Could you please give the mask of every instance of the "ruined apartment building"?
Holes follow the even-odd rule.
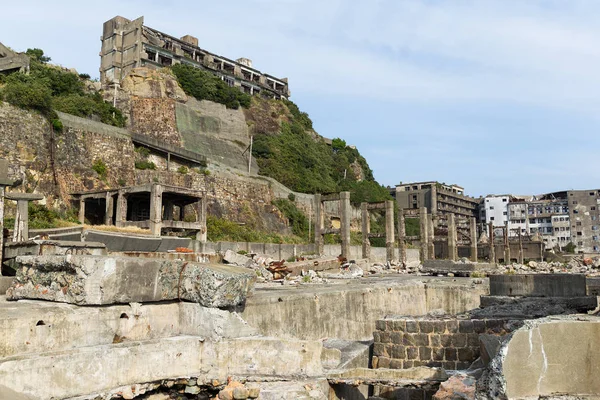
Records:
[[[566,198],[568,202],[570,220],[571,224],[571,240],[576,246],[576,252],[581,253],[600,253],[600,220],[599,222],[600,214],[598,209],[600,206],[600,189],[591,189],[589,190],[571,190],[566,192],[567,194]]]
[[[480,200],[464,195],[464,189],[457,185],[448,185],[434,181],[428,182],[416,182],[397,185],[392,194],[395,198],[400,208],[407,209],[418,209],[426,206],[428,213],[435,215],[442,215],[453,214],[458,217],[478,217],[478,208]]]
[[[509,237],[524,237],[538,235],[545,244],[545,249],[552,249],[557,247],[561,249],[571,241],[571,234],[569,209],[566,198],[567,196],[566,192],[558,192],[539,196],[535,196],[528,200],[514,198],[507,204]]]
[[[133,68],[140,67],[161,68],[180,63],[189,65],[209,71],[219,77],[230,86],[239,88],[249,94],[258,94],[279,99],[283,98],[287,99],[290,95],[287,78],[276,78],[252,68],[252,61],[246,58],[240,58],[234,61],[207,51],[198,46],[198,39],[187,34],[179,39],[151,28],[144,25],[144,18],[140,17],[132,21],[122,17],[117,16],[104,23],[102,36],[100,76],[101,81],[104,87],[112,86],[120,83]]]

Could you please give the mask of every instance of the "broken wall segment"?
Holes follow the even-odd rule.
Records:
[[[139,302],[153,302],[169,300],[185,300],[198,303],[206,307],[231,307],[243,303],[253,287],[256,277],[254,273],[246,269],[227,265],[205,264],[171,260],[100,256],[20,256],[16,260],[19,266],[15,280],[7,292],[8,298],[12,300],[25,299],[37,299],[71,303],[81,305],[100,305]]]
[[[575,316],[550,317],[533,321],[528,321],[505,340],[483,376],[477,383],[477,398],[482,399],[513,398],[535,398],[559,394],[565,396],[592,396],[597,397],[600,392],[600,381],[596,378],[600,372],[600,349],[597,345],[597,339],[600,334],[600,320],[596,317],[584,315]]]
[[[586,277],[582,274],[521,274],[517,275],[490,275],[490,296],[515,296],[550,297],[575,297],[586,296]]]

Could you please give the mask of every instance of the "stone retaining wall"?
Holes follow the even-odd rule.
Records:
[[[389,317],[376,322],[376,330],[374,334],[374,346],[372,363],[374,368],[384,368],[401,369],[421,366],[436,367],[442,367],[449,370],[463,369],[468,368],[473,361],[479,357],[480,348],[479,339],[479,334],[504,334],[509,330],[505,326],[507,319],[478,319],[474,320],[445,317],[440,318],[430,317],[419,318],[403,317]]]

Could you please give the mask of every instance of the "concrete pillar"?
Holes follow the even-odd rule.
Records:
[[[385,223],[386,233],[386,261],[390,262],[394,260],[395,256],[394,251],[395,238],[394,221],[394,200],[387,200],[385,203],[385,217],[386,225]]]
[[[316,251],[318,255],[322,255],[324,251],[324,240],[322,230],[323,232],[324,218],[323,205],[320,194],[315,194],[314,197],[315,219],[314,222],[314,234]]]
[[[340,231],[342,244],[341,245],[341,257],[349,259],[350,257],[350,227],[351,213],[350,196],[350,192],[340,192],[340,219],[341,227]]]
[[[403,213],[403,209],[399,209],[397,221],[398,221],[398,240],[399,256],[399,260],[402,265],[405,265],[407,261],[406,246],[406,235],[405,218]]]
[[[4,203],[5,187],[1,185],[0,186],[0,276],[1,274],[1,270],[2,270],[1,266],[3,258],[4,235]]]
[[[429,259],[434,260],[435,258],[435,245],[434,247],[435,239],[435,229],[434,231],[435,225],[434,220],[435,216],[432,214],[430,214],[427,219],[428,224],[428,228],[427,232],[428,236],[428,249]]]
[[[127,211],[127,200],[123,192],[119,190],[117,197],[117,204],[116,213],[115,224],[117,227],[121,227],[122,223],[126,221]]]
[[[114,197],[111,193],[107,192],[106,199],[105,215],[104,224],[107,225],[112,225],[113,216],[114,204]]]
[[[22,241],[26,241],[29,239],[28,224],[28,200],[17,200],[17,209],[15,219],[15,223],[13,235],[13,241],[18,242]]]
[[[369,238],[370,228],[370,220],[367,206],[369,205],[364,201],[361,205],[361,212],[362,222],[361,226],[362,240],[362,259],[370,259],[370,249],[371,251]]]
[[[427,207],[421,207],[419,216],[420,222],[420,228],[421,260],[422,262],[428,259],[428,237],[429,239],[428,233],[427,212]]]
[[[490,262],[495,263],[496,263],[495,249],[494,240],[494,229],[493,224],[491,221],[488,226],[489,232],[490,255],[489,258],[490,258]]]
[[[432,215],[437,216],[438,211],[437,208],[437,188],[435,184],[431,187],[431,211],[430,211]]]
[[[455,219],[455,214],[448,214],[448,245],[449,259],[455,261],[458,259],[457,248],[457,231]]]
[[[79,203],[79,216],[78,214],[79,222],[82,224],[86,223],[85,222],[85,199],[82,197],[81,196]]]
[[[473,216],[470,219],[470,249],[471,261],[476,262],[478,261],[477,234],[477,229],[476,220]]]
[[[521,232],[521,228],[519,228],[518,236],[519,238],[519,255],[518,262],[521,264],[525,263],[524,262],[523,252],[523,248]]]
[[[151,233],[155,236],[160,236],[161,232],[162,224],[162,186],[158,184],[154,184],[151,186],[150,201],[150,226]]]
[[[200,229],[196,235],[196,240],[197,240],[203,243],[207,243],[207,199],[204,195],[201,200],[197,204],[198,208],[197,209],[197,220],[200,224]]]
[[[164,207],[163,220],[173,220],[174,205],[172,201],[165,201],[164,203]]]
[[[504,254],[504,263],[509,265],[511,256],[510,253],[510,247],[508,231],[508,223],[505,223],[505,226],[503,230]]]

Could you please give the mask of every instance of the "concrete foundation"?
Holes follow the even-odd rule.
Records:
[[[586,296],[586,279],[584,274],[519,274],[517,275],[494,275],[490,276],[490,295],[495,296],[518,296],[541,297],[577,297]]]

